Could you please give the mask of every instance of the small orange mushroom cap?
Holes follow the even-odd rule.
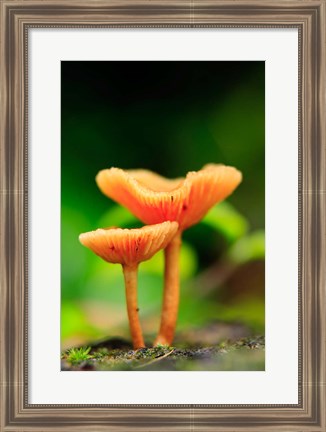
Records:
[[[106,261],[112,263],[119,263],[123,265],[133,266],[149,259],[158,251],[165,248],[170,242],[178,230],[178,223],[167,221],[160,224],[145,226],[138,229],[129,229],[113,228],[99,229],[86,233],[80,234],[79,239],[82,244],[90,249],[97,255]]]
[[[97,184],[103,193],[128,209],[145,224],[156,224],[165,221],[177,221],[181,231],[197,223],[203,218],[210,208],[230,195],[242,180],[242,174],[235,167],[214,164],[210,164],[203,167],[200,171],[187,173],[186,178],[168,179],[148,170],[124,170],[117,168],[106,169],[99,172],[96,178]]]

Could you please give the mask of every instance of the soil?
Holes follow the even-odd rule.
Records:
[[[61,358],[61,370],[66,371],[102,371],[106,370],[117,371],[242,371],[265,370],[265,339],[263,335],[247,335],[251,331],[240,325],[232,325],[220,323],[214,323],[204,328],[188,330],[179,334],[172,347],[162,346],[133,350],[130,342],[120,338],[112,338],[88,344],[87,346],[74,348],[88,353],[82,359],[72,358],[70,350],[63,352]]]

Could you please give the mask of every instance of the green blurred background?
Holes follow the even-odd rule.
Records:
[[[264,231],[265,149],[264,145],[265,101],[265,62],[150,62],[80,62],[62,61],[61,66],[62,103],[61,136],[61,331],[63,348],[104,338],[115,337],[129,338],[122,271],[119,265],[107,264],[79,243],[78,237],[80,233],[107,226],[134,227],[142,225],[130,213],[102,195],[95,183],[95,176],[100,169],[116,166],[122,168],[147,168],[168,177],[179,177],[192,170],[198,170],[207,163],[221,163],[234,166],[243,172],[243,182],[231,197],[211,210],[201,223],[184,232],[181,259],[181,298],[176,341],[181,341],[183,334],[198,333],[203,342],[208,333],[207,343],[224,336],[213,330],[213,334],[202,330],[223,328],[219,321],[247,329],[248,334],[264,334]],[[139,306],[145,337],[150,343],[158,330],[162,291],[163,256],[160,252],[151,260],[139,266]]]

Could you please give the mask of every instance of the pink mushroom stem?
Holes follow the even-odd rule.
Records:
[[[180,289],[179,274],[179,264],[181,241],[181,231],[179,231],[165,249],[165,258],[164,289],[163,302],[160,327],[158,335],[154,343],[154,346],[161,345],[171,345],[174,338],[174,336],[177,320],[179,304]]]
[[[125,283],[126,297],[127,309],[129,321],[130,330],[132,338],[134,350],[145,347],[141,326],[138,313],[139,311],[137,299],[137,279],[138,265],[133,266],[123,265],[123,271]]]

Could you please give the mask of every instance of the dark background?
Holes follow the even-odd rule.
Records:
[[[136,220],[98,191],[94,178],[99,170],[113,166],[124,168],[147,168],[168,177],[184,176],[188,171],[198,170],[207,163],[221,163],[234,166],[243,172],[243,182],[227,201],[226,207],[221,204],[207,221],[184,232],[184,239],[182,288],[185,301],[180,306],[179,329],[186,328],[189,321],[200,326],[216,318],[244,323],[253,331],[263,331],[264,321],[264,238],[264,200],[265,156],[264,137],[265,73],[264,62],[82,62],[65,61],[61,63],[62,105],[61,187],[62,199],[62,332],[63,345],[114,335],[128,336],[121,268],[103,262],[78,243],[78,234],[106,225],[141,226]],[[140,299],[143,303],[145,331],[156,333],[161,299],[162,258],[155,258],[153,263],[145,263],[139,278]],[[190,312],[195,306],[199,308],[200,319],[194,319]]]

